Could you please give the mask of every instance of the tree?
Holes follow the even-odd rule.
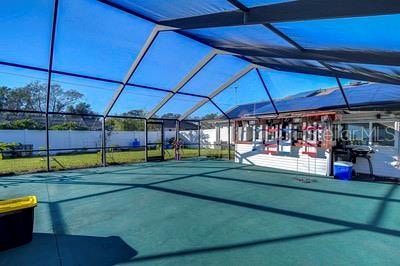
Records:
[[[181,115],[176,113],[168,112],[170,113],[166,113],[161,116],[161,118],[176,119],[180,117]]]
[[[34,81],[24,86],[11,89],[5,86],[0,87],[0,109],[21,110],[32,110],[44,112],[46,111],[47,90],[47,84]],[[49,101],[49,112],[60,112],[65,111],[66,107],[78,104],[84,95],[75,90],[63,90],[60,85],[54,83],[51,87],[51,91]]]
[[[0,125],[0,129],[12,129],[11,123],[9,122],[1,122]]]
[[[0,129],[15,129],[13,130],[20,129],[26,129],[37,130],[41,130],[45,129],[45,125],[35,120],[30,118],[25,118],[27,119],[23,119],[15,120],[10,122],[6,122],[0,123]]]
[[[5,86],[1,86],[0,89],[0,109],[7,109],[8,97],[8,96],[10,89]]]
[[[83,96],[84,95],[75,90],[70,90],[64,91],[59,84],[55,84],[51,86],[51,90],[49,104],[49,111],[52,112],[60,112],[64,111],[67,106],[70,106],[76,104]]]
[[[134,117],[138,117],[143,118],[146,116],[146,112],[144,110],[140,109],[135,109],[121,114],[121,116],[125,116],[133,118],[108,118],[106,121],[106,129],[110,131],[112,130],[115,131],[143,131],[145,130],[144,125],[144,121],[141,119],[135,119]]]
[[[66,111],[68,113],[85,114],[94,114],[94,113],[91,109],[91,108],[90,104],[82,102],[79,103],[74,106],[72,105],[67,106]]]
[[[89,130],[89,128],[81,125],[76,122],[65,122],[63,123],[54,125],[50,127],[50,130]]]
[[[122,116],[127,116],[138,117],[142,117],[142,118],[146,117],[146,112],[144,110],[140,109],[134,109],[136,110],[131,110],[127,112],[122,114]]]
[[[25,88],[21,88],[10,90],[9,91],[7,98],[7,105],[6,109],[15,110],[35,110],[31,108],[30,107],[29,101],[30,97],[30,93],[29,89],[24,87]]]
[[[213,120],[217,118],[218,118],[219,115],[216,113],[209,113],[211,114],[207,114],[202,117],[203,120]]]
[[[23,129],[40,130],[45,129],[45,126],[41,123],[35,120],[28,118],[26,119],[22,119],[12,122],[14,129]]]
[[[143,131],[144,129],[144,121],[140,119],[124,118],[108,118],[106,121],[106,129],[110,131]]]
[[[35,81],[30,83],[24,87],[19,89],[21,90],[27,95],[26,99],[27,103],[26,109],[31,110],[36,110],[44,112],[46,111],[47,89],[47,84],[42,83],[41,85],[39,81]]]

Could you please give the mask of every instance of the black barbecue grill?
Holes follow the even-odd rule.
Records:
[[[373,149],[369,147],[353,147],[346,146],[334,149],[335,157],[339,157],[339,156],[345,161],[349,161],[356,164],[357,158],[362,158],[367,160],[368,161],[369,169],[369,175],[371,179],[374,179],[373,169],[371,159],[371,153],[374,153]]]

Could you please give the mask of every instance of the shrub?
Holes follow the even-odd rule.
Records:
[[[0,153],[1,157],[0,159],[4,159],[17,156],[16,155],[16,150],[22,145],[19,143],[14,143],[16,142],[10,143],[8,143],[0,142]],[[5,154],[4,151],[7,151]]]
[[[0,151],[10,150],[14,150],[22,144],[14,142],[12,143],[8,143],[0,142]]]
[[[45,126],[41,123],[33,119],[27,118],[29,119],[21,119],[9,122],[4,122],[0,123],[0,129],[12,129],[16,130],[21,129],[42,130],[45,129]]]
[[[89,128],[85,126],[82,126],[76,122],[64,122],[64,123],[53,125],[48,129],[53,130],[89,130]]]

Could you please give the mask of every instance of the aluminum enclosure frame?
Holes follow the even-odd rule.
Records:
[[[143,119],[146,124],[148,120],[175,120],[178,126],[180,121],[186,121],[187,117],[209,101],[228,119],[230,125],[231,118],[213,101],[213,97],[225,90],[234,82],[255,68],[257,72],[277,115],[279,113],[265,83],[260,74],[258,68],[263,66],[276,68],[281,66],[264,64],[254,64],[249,58],[253,56],[262,55],[268,57],[274,57],[266,51],[260,50],[249,51],[241,49],[229,49],[223,50],[212,46],[204,40],[183,32],[184,29],[196,28],[262,24],[293,46],[298,51],[288,51],[280,55],[281,58],[293,58],[317,60],[328,70],[319,74],[327,76],[333,76],[336,80],[348,109],[352,108],[348,101],[339,78],[344,77],[350,77],[329,67],[329,62],[348,62],[400,66],[400,54],[396,52],[391,53],[383,52],[372,58],[363,52],[318,51],[305,49],[282,33],[280,34],[270,23],[277,22],[361,16],[391,14],[400,13],[400,5],[389,0],[384,0],[377,2],[362,0],[342,0],[335,4],[335,8],[331,10],[320,9],[317,1],[297,1],[268,6],[263,6],[251,8],[247,8],[236,0],[228,0],[237,7],[241,12],[234,11],[167,21],[156,21],[108,1],[104,0],[98,0],[112,8],[116,8],[122,11],[154,23],[154,28],[122,81],[120,81],[61,71],[53,69],[54,50],[57,34],[56,30],[59,4],[59,0],[54,0],[51,28],[50,47],[48,61],[48,67],[44,68],[1,61],[1,65],[38,71],[47,73],[46,111],[8,110],[3,108],[0,112],[30,113],[46,115],[46,147],[47,171],[51,171],[50,162],[49,119],[49,115],[69,115],[99,117],[102,122],[102,165],[107,166],[106,157],[105,120],[109,117],[136,119]],[[212,52],[202,60],[171,90],[129,83],[130,78],[138,67],[158,35],[162,31],[173,31],[213,48]],[[120,85],[107,106],[103,114],[82,114],[59,112],[50,112],[49,107],[51,90],[52,74],[57,74],[111,83]],[[234,75],[226,82],[207,96],[189,93],[185,93],[180,91],[214,56],[221,53],[229,53],[249,62],[251,66],[247,67],[238,74]],[[119,116],[109,115],[112,109],[127,85],[140,87],[146,89],[164,91],[170,93],[145,117]],[[153,117],[158,110],[170,100],[174,94],[179,94],[204,98],[177,119],[157,118]],[[395,84],[400,84],[400,82],[387,78],[369,77],[369,80]],[[301,72],[301,69],[287,68],[281,67],[281,70]],[[361,76],[365,81],[368,77]],[[325,4],[330,1],[320,1]],[[302,11],[298,12],[300,6]]]

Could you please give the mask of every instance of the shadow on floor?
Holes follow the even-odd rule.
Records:
[[[246,242],[236,243],[218,246],[203,247],[162,253],[137,257],[132,259],[133,262],[158,260],[171,258],[176,257],[192,255],[205,254],[210,254],[216,252],[220,252],[232,250],[238,250],[252,247],[262,245],[274,244],[278,243],[298,240],[317,237],[345,233],[353,230],[349,228],[341,228],[343,229],[330,230],[294,235],[274,238],[268,239],[255,240]]]
[[[115,236],[105,237],[79,236],[73,235],[57,235],[57,240],[54,234],[40,233],[34,233],[32,242],[28,244],[12,249],[4,251],[0,253],[0,265],[53,265],[94,265],[107,266],[128,261],[137,255],[137,251],[132,248],[119,237]]]

